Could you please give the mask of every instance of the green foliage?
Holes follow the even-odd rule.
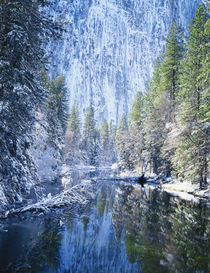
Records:
[[[145,118],[144,122],[145,138],[145,151],[146,149],[145,159],[149,166],[150,170],[156,173],[159,171],[159,167],[162,166],[162,160],[160,150],[162,146],[162,135],[164,131],[165,125],[165,114],[162,108],[162,104],[165,103],[165,96],[161,94],[161,90],[160,86],[161,80],[161,63],[160,59],[158,59],[155,67],[153,76],[150,83],[145,99]]]
[[[119,131],[120,134],[121,133],[126,132],[128,130],[128,126],[127,119],[125,114],[123,114],[120,120],[120,121],[117,131],[117,135]]]
[[[116,134],[116,149],[118,154],[118,158],[122,167],[125,169],[127,168],[129,169],[133,169],[133,163],[131,158],[131,154],[133,150],[133,144],[130,140],[130,137],[128,129],[128,125],[127,120],[125,114],[123,114],[120,120],[119,126],[118,126]]]
[[[208,161],[207,163],[208,143],[208,128],[209,105],[208,98],[209,80],[207,74],[207,65],[209,57],[208,48],[208,40],[209,38],[207,28],[208,23],[206,10],[204,6],[200,5],[196,13],[195,19],[192,20],[189,28],[190,32],[186,53],[181,64],[180,87],[180,93],[179,98],[180,106],[177,118],[180,120],[181,139],[173,161],[174,167],[179,175],[183,177],[200,183],[201,188],[207,183],[207,169]],[[185,154],[185,156],[180,158],[180,154]]]
[[[83,133],[80,132],[80,124],[79,111],[78,107],[74,105],[71,110],[68,122],[66,134],[65,139],[65,159],[67,164],[73,165],[82,163],[95,166],[101,164],[108,164],[116,162],[115,138],[116,134],[116,126],[111,121],[109,124],[105,118],[100,129],[97,128],[94,116],[94,109],[92,105],[90,105],[85,116]]]
[[[74,105],[71,110],[67,126],[66,134],[65,139],[65,159],[71,164],[79,163],[80,154],[79,147],[81,141],[80,122],[79,112],[78,107]]]
[[[116,125],[111,121],[110,120],[109,127],[109,161],[112,163],[116,162],[117,158],[116,149],[116,130],[117,132]]]
[[[80,123],[79,112],[78,107],[74,105],[71,110],[69,119],[68,121],[67,130],[71,132],[72,136],[72,141],[74,144],[79,141],[79,140],[81,136],[80,127]]]
[[[85,119],[84,128],[84,130],[83,134],[85,139],[90,140],[94,138],[95,134],[95,125],[94,114],[94,110],[92,104],[91,104],[88,109]]]
[[[94,166],[98,165],[99,161],[98,157],[99,153],[99,134],[95,126],[94,111],[92,104],[90,104],[85,119],[84,127],[83,136],[82,148],[85,153],[86,161],[86,163]]]
[[[144,99],[142,94],[141,92],[137,92],[136,96],[133,103],[132,108],[130,115],[130,121],[131,123],[135,123],[138,127],[139,126],[142,124],[144,111],[143,107],[144,103]]]
[[[102,146],[103,150],[105,150],[109,149],[109,132],[108,123],[106,119],[105,118],[102,124],[101,131],[101,138]]]
[[[126,135],[128,131],[128,127],[127,120],[125,114],[123,114],[120,120],[119,126],[118,126],[116,134],[116,144],[119,145],[120,145],[120,142],[124,134],[125,135]]]
[[[141,92],[137,92],[132,107],[130,115],[129,126],[129,134],[130,138],[129,139],[132,150],[130,152],[130,161],[133,161],[132,165],[136,167],[141,167],[142,171],[144,171],[144,158],[143,154],[145,146],[144,133],[144,127],[143,122],[144,124],[145,104],[144,97],[142,93]]]
[[[59,75],[61,76],[55,76],[55,78],[50,80],[48,84],[49,91],[48,106],[55,114],[55,115],[61,123],[63,130],[65,131],[67,123],[68,115],[68,106],[67,89],[65,83],[65,79],[63,75]]]
[[[114,158],[115,148],[115,144],[113,141],[113,131],[111,123],[110,125],[111,125],[110,129],[106,119],[104,119],[100,131],[100,148],[101,146],[100,153],[100,159],[101,163],[106,164],[112,162],[113,158]]]
[[[169,107],[170,114],[172,114],[176,96],[178,92],[178,86],[179,70],[180,62],[182,58],[183,50],[183,41],[182,37],[183,35],[179,28],[177,26],[175,21],[169,35],[167,41],[166,48],[163,55],[163,61],[161,67],[161,80],[160,84],[161,92],[165,91],[167,94],[169,101],[170,106]],[[173,118],[169,115],[170,120]]]
[[[168,176],[173,172],[173,174],[183,179],[199,182],[201,188],[207,184],[208,154],[209,140],[208,142],[209,120],[210,115],[209,106],[209,29],[210,22],[207,16],[206,8],[203,5],[199,5],[195,17],[191,22],[189,30],[189,38],[185,46],[183,44],[183,35],[174,21],[174,23],[167,39],[166,48],[161,57],[157,61],[152,78],[149,85],[147,94],[143,97],[141,93],[137,93],[130,115],[129,130],[127,128],[125,116],[121,119],[117,132],[116,140],[119,159],[125,168],[130,168],[141,165],[143,170],[145,168],[156,173],[163,173]]]
[[[45,106],[47,94],[41,82],[41,68],[45,67],[44,46],[48,37],[54,33],[53,24],[49,17],[45,16],[42,12],[41,6],[45,4],[44,1],[19,0],[13,1],[5,0],[1,0],[0,7],[0,104],[0,121],[0,170],[2,181],[11,181],[11,183],[5,184],[5,191],[7,186],[13,188],[16,193],[24,192],[26,185],[25,181],[29,181],[35,173],[35,168],[33,164],[29,149],[33,141],[32,131],[34,127],[35,117],[37,111],[46,111]],[[13,199],[12,195],[13,189],[9,194],[9,198]]]
[[[175,126],[176,104],[176,97],[178,96],[179,88],[179,76],[180,74],[179,69],[181,60],[183,53],[183,43],[182,34],[175,22],[174,23],[168,37],[165,50],[161,58],[157,60],[157,63],[155,68],[153,77],[151,80],[146,97],[145,108],[146,116],[144,124],[146,136],[145,135],[146,151],[146,159],[150,166],[150,170],[157,172],[163,172],[167,175],[169,175],[172,169],[171,162],[171,158],[173,157],[175,150],[174,143],[171,143],[172,139],[173,129]]]

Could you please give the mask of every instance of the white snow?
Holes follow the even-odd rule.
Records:
[[[52,53],[53,64],[52,71],[56,70],[63,73],[66,77],[68,89],[70,94],[70,106],[78,102],[81,112],[81,118],[83,119],[90,102],[93,102],[96,111],[95,116],[99,123],[105,118],[118,122],[122,113],[128,113],[132,101],[136,92],[139,91],[145,92],[147,83],[152,74],[155,61],[165,47],[166,39],[175,18],[181,27],[185,27],[186,31],[190,20],[193,17],[198,4],[202,2],[201,0],[179,0],[175,1],[165,0],[136,0],[126,1],[116,0],[84,1],[81,5],[81,1],[74,1],[71,4],[69,1],[59,0],[55,16],[62,19],[69,31],[63,34],[63,40],[57,43],[51,42],[48,47],[48,51]]]

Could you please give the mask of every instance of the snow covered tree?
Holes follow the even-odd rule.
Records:
[[[131,158],[134,166],[136,167],[140,167],[140,165],[143,172],[145,166],[144,162],[144,157],[143,153],[144,147],[144,130],[143,126],[144,116],[144,98],[142,93],[141,92],[137,92],[137,93],[134,100],[130,114],[130,118],[129,127],[130,138],[133,144],[133,149],[131,152]]]
[[[203,5],[199,5],[196,14],[195,19],[193,19],[189,28],[190,32],[186,53],[182,62],[180,78],[180,88],[179,101],[181,105],[178,115],[178,120],[180,121],[181,139],[173,161],[174,167],[179,175],[184,178],[192,181],[199,182],[201,188],[206,185],[207,181],[208,150],[209,110],[208,97],[209,79],[207,69],[207,65],[209,58],[209,53],[208,49],[209,43],[209,21],[207,17],[206,9]]]
[[[86,162],[86,163],[94,166],[98,165],[99,161],[98,157],[99,153],[99,132],[96,130],[94,116],[94,109],[92,105],[93,104],[91,104],[88,109],[87,114],[85,118],[85,121],[83,135],[83,139],[81,147],[84,152],[85,152]]]
[[[133,169],[134,165],[131,157],[134,146],[129,134],[128,127],[127,119],[125,114],[123,114],[120,120],[119,126],[118,126],[116,134],[116,148],[118,156],[119,162],[123,169]]]
[[[167,109],[168,121],[170,122],[174,120],[175,112],[175,100],[178,93],[179,87],[178,81],[180,70],[179,72],[180,62],[181,61],[183,54],[183,35],[179,28],[178,29],[177,25],[175,21],[170,32],[167,39],[166,48],[163,54],[163,60],[161,66],[161,78],[160,87],[161,93],[164,92],[167,98]]]
[[[165,125],[165,119],[163,115],[162,103],[165,103],[165,100],[158,94],[160,94],[161,70],[161,61],[162,60],[158,59],[155,67],[152,79],[151,79],[145,99],[145,119],[144,123],[145,133],[145,142],[146,154],[145,156],[146,160],[149,164],[150,168],[150,172],[157,173],[159,168],[161,165],[161,154],[160,149],[163,145],[162,140],[162,135],[164,131]]]
[[[104,119],[104,120],[101,127],[100,134],[101,150],[101,161],[105,163],[109,160],[110,150],[110,145],[109,132],[109,128],[108,123],[106,119]]]
[[[177,101],[176,99],[179,93],[179,87],[180,63],[183,56],[183,35],[177,25],[175,21],[170,32],[167,39],[166,48],[163,54],[163,60],[161,66],[161,73],[160,92],[162,99],[165,103],[161,103],[162,107],[163,117],[165,121],[165,127],[162,136],[162,141],[163,139],[161,150],[162,166],[162,170],[165,174],[170,175],[172,170],[172,166],[171,161],[177,148],[178,138],[177,134],[178,134],[175,118],[177,109]]]
[[[176,99],[179,89],[179,69],[181,60],[183,53],[183,43],[182,34],[174,21],[174,23],[168,37],[165,50],[161,58],[157,62],[152,80],[151,80],[146,98],[146,115],[145,126],[146,132],[147,156],[151,169],[155,172],[162,172],[169,176],[172,170],[171,161],[174,154],[176,146],[174,146],[173,138],[175,137],[174,130],[176,127],[175,121],[176,109]]]
[[[71,164],[76,162],[79,163],[80,157],[79,145],[81,141],[80,123],[79,112],[78,107],[74,105],[71,110],[68,122],[66,133],[65,145],[65,149],[66,159],[68,159],[69,163]]]
[[[110,157],[110,162],[112,163],[116,162],[117,158],[116,147],[116,125],[112,122],[114,121],[110,121],[109,124],[109,141]]]
[[[65,83],[65,79],[63,75],[59,75],[61,76],[55,76],[55,78],[50,80],[49,83],[49,89],[48,106],[52,111],[56,117],[57,117],[61,124],[64,131],[66,130],[67,121],[68,117],[68,106],[67,89]]]
[[[92,105],[93,104],[91,104],[88,109],[85,119],[84,128],[84,133],[83,131],[84,138],[88,140],[92,140],[94,138],[95,134],[95,126],[94,113],[94,109]]]
[[[103,150],[108,150],[109,148],[109,132],[108,123],[106,119],[105,118],[102,124],[101,131],[101,141]]]
[[[53,25],[49,18],[41,12],[41,6],[45,5],[45,1],[18,0],[14,1],[5,0],[1,0],[0,9],[0,117],[0,184],[4,181],[11,181],[5,186],[11,189],[15,189],[16,192],[24,192],[35,171],[29,152],[29,149],[32,142],[32,131],[35,119],[35,112],[45,104],[46,92],[42,86],[41,81],[41,69],[44,65],[44,54],[43,45],[49,36],[53,31]],[[10,197],[14,196],[11,192]]]
[[[71,133],[72,131],[72,143],[75,144],[79,141],[81,136],[80,127],[80,123],[79,112],[78,107],[74,105],[71,110],[70,115],[68,122],[67,131],[68,129]]]

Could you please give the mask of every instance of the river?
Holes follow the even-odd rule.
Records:
[[[210,209],[208,203],[203,200],[195,202],[182,200],[165,192],[152,189],[148,187],[142,188],[134,182],[127,182],[105,180],[105,175],[110,176],[105,172],[95,172],[73,171],[73,184],[77,183],[82,179],[94,179],[96,184],[95,198],[89,202],[86,207],[67,208],[50,212],[46,215],[35,215],[28,213],[18,217],[11,217],[5,220],[0,220],[0,272],[27,272],[98,273],[130,273],[135,272],[154,273],[175,272],[179,273],[210,272]]]

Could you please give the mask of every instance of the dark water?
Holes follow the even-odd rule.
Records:
[[[143,272],[147,273],[182,272],[210,272],[210,236],[209,214],[210,210],[206,203],[202,201],[195,203],[184,201],[165,193],[147,189],[141,190],[140,186],[134,184],[105,181],[98,181],[96,199],[85,208],[66,209],[46,216],[34,217],[27,215],[19,219],[0,220],[0,272],[66,272],[94,273]]]

